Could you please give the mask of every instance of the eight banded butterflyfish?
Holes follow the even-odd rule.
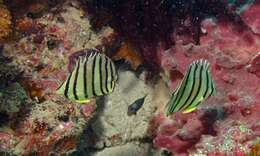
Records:
[[[181,111],[184,113],[188,113],[194,111],[201,102],[205,100],[209,97],[216,94],[216,88],[214,82],[210,73],[209,64],[209,62],[201,59],[202,60],[197,60],[195,61],[190,65],[188,70],[186,74],[179,87],[173,92],[170,100],[166,106],[166,115],[168,116],[175,112]]]
[[[102,96],[111,93],[114,89],[117,78],[117,74],[115,66],[112,60],[105,55],[96,51],[91,51],[82,56],[79,56],[73,69],[66,79],[57,90],[57,93],[63,95],[67,98],[75,102],[80,103],[84,103],[88,102],[92,98],[94,98],[98,96]]]

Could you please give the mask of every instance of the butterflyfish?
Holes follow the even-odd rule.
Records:
[[[185,113],[189,113],[197,109],[198,105],[211,96],[215,95],[216,93],[216,88],[209,69],[210,66],[208,61],[200,59],[195,61],[190,64],[189,68],[184,77],[179,87],[173,92],[171,97],[167,105],[166,106],[166,115],[168,116],[175,112],[181,111],[181,112]]]
[[[75,66],[72,71],[67,77],[66,79],[60,86],[57,90],[57,93],[63,95],[67,98],[77,103],[87,103],[91,99],[100,96],[106,95],[114,91],[115,85],[116,80],[117,82],[117,74],[116,70],[115,65],[112,60],[105,55],[96,51],[92,51],[87,53],[83,56],[79,56]]]

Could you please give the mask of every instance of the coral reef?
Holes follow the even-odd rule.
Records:
[[[245,25],[238,14],[230,8],[227,1],[220,1],[210,0],[206,1],[196,0],[192,1],[180,0],[170,1],[172,0],[155,0],[149,1],[145,0],[139,1],[141,0],[128,1],[120,0],[116,2],[108,0],[86,1],[82,0],[82,3],[87,7],[87,12],[92,15],[90,20],[93,28],[98,31],[104,26],[109,25],[116,31],[122,39],[130,43],[139,53],[143,57],[148,70],[150,70],[154,74],[158,73],[159,69],[155,67],[160,59],[158,59],[156,49],[160,43],[163,50],[171,47],[175,42],[181,39],[183,40],[185,44],[191,43],[200,44],[200,39],[204,32],[201,29],[201,22],[205,19],[209,17],[215,18],[220,21],[223,21],[235,24],[239,29],[243,29]]]
[[[110,155],[116,156],[127,155],[147,155],[151,156],[166,155],[239,155],[259,154],[260,125],[259,120],[260,102],[260,69],[259,65],[260,51],[260,24],[258,16],[260,9],[259,1],[218,1],[212,0],[206,1],[196,0],[192,1],[180,0],[125,1],[97,0],[64,1],[54,0],[43,1],[33,0],[11,0],[5,5],[0,0],[0,42],[9,40],[0,46],[0,154],[19,155],[91,155],[95,156]],[[114,92],[107,96],[93,100],[84,105],[76,105],[70,101],[55,94],[56,89],[64,80],[71,69],[75,60],[86,49],[96,49],[107,55],[114,60],[118,70],[119,78]],[[217,95],[204,102],[195,112],[187,114],[176,113],[167,118],[164,114],[164,106],[168,102],[170,95],[183,78],[184,73],[191,62],[200,58],[207,59],[211,64],[211,71],[217,87]],[[126,115],[130,104],[147,94],[141,109],[131,116]]]
[[[64,154],[69,152],[71,153],[75,150],[78,138],[84,129],[86,124],[90,117],[86,117],[81,113],[81,109],[73,104],[64,105],[64,101],[57,100],[56,103],[51,101],[46,101],[42,103],[34,105],[31,110],[27,117],[22,120],[21,115],[15,124],[14,124],[9,128],[1,129],[1,140],[3,141],[1,145],[1,151],[5,151],[7,153],[17,155],[28,155],[32,154],[37,155],[47,155],[53,153],[57,153]]]
[[[90,28],[89,22],[87,18],[82,16],[82,11],[76,1],[61,2],[59,6],[47,4],[45,0],[41,5],[35,1],[31,2],[11,1],[9,6],[15,21],[15,37],[1,48],[0,80],[2,81],[0,90],[1,94],[0,113],[2,123],[0,129],[0,151],[6,154],[15,155],[43,155],[60,154],[58,155],[73,153],[77,146],[81,135],[88,124],[89,119],[93,117],[96,107],[95,100],[85,106],[76,105],[55,94],[55,90],[66,77],[69,72],[68,67],[69,57],[75,52],[87,48],[93,48],[102,43],[102,38],[107,36],[113,31],[109,28],[105,29],[100,33],[94,33]]]
[[[153,122],[159,127],[156,133],[156,137],[154,141],[155,146],[167,149],[173,153],[188,153],[192,155],[198,154],[221,155],[246,155],[250,153],[253,142],[259,139],[258,118],[260,93],[259,86],[260,80],[256,73],[258,66],[254,64],[258,59],[258,52],[260,48],[259,41],[259,37],[253,30],[251,25],[241,30],[236,28],[232,23],[220,22],[210,19],[205,19],[202,23],[202,28],[206,34],[200,38],[200,47],[192,44],[183,45],[183,41],[176,41],[176,45],[167,51],[160,51],[161,56],[166,55],[173,57],[175,61],[169,62],[166,57],[161,57],[161,64],[166,73],[171,73],[167,77],[171,80],[169,85],[172,90],[176,87],[179,78],[173,77],[176,72],[172,71],[177,71],[183,75],[187,67],[192,60],[200,58],[208,59],[211,63],[212,74],[216,83],[218,95],[213,97],[204,103],[198,111],[188,115],[176,114],[169,118],[165,118],[162,113],[158,113]],[[251,12],[250,9],[254,9],[258,5],[257,3],[249,8],[248,12]],[[244,13],[243,18],[246,18]]]
[[[259,10],[260,2],[258,1],[254,1],[256,2],[252,4],[254,5],[252,5],[247,9],[243,12],[242,11],[241,16],[244,22],[251,28],[253,32],[259,35],[260,31],[259,33],[259,20],[258,15],[260,11]]]
[[[23,84],[27,90],[30,90],[30,95],[34,96],[35,92],[39,93],[40,89],[42,93],[40,97],[54,91],[58,86],[66,77],[68,71],[69,57],[75,52],[80,50],[89,48],[91,49],[102,43],[102,38],[108,36],[112,31],[109,27],[98,34],[93,32],[90,28],[89,22],[86,17],[81,17],[82,13],[82,10],[78,9],[78,3],[76,2],[68,2],[60,4],[63,9],[68,10],[65,12],[60,11],[57,13],[52,13],[44,14],[40,17],[33,19],[26,17],[21,17],[16,20],[16,27],[17,33],[21,35],[18,42],[14,42],[4,45],[4,55],[12,59],[13,65],[20,67],[24,73],[24,79]],[[60,21],[59,18],[63,18],[63,22]],[[59,10],[59,8],[52,8]]]
[[[15,133],[18,138],[18,144],[11,150],[14,154],[19,155],[27,155],[31,153],[38,155],[47,155],[51,153],[58,153],[62,154],[75,150],[77,142],[77,138],[82,132],[89,118],[85,118],[83,114],[80,113],[80,108],[72,104],[67,104],[67,105],[56,103],[49,101],[45,101],[45,102],[35,105],[32,109],[29,117],[19,124],[15,129]]]

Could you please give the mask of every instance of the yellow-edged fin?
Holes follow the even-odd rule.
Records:
[[[91,101],[90,99],[86,99],[82,100],[76,100],[74,101],[80,104],[85,104]]]
[[[195,110],[196,110],[197,107],[192,107],[194,108],[186,109],[186,110],[182,112],[184,114],[192,112]]]
[[[186,113],[194,112],[193,111],[197,109],[198,105],[205,99],[202,97],[200,97],[199,102],[200,103],[196,106],[188,108],[183,111],[184,115]]]

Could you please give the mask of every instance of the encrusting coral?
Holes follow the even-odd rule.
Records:
[[[11,23],[12,18],[10,12],[7,8],[3,3],[3,1],[0,1],[0,43],[6,40],[10,35],[12,31],[12,21]]]
[[[25,91],[21,86],[19,83],[13,83],[7,86],[8,87],[2,88],[0,90],[0,108],[0,112],[13,113],[19,112],[22,107],[23,104],[25,104],[28,97]]]
[[[167,119],[160,110],[154,120],[154,124],[159,127],[156,131],[156,136],[153,143],[157,147],[166,149],[172,153],[183,154],[188,153],[192,155],[200,154],[215,155],[248,155],[254,147],[253,143],[259,139],[259,106],[260,93],[259,86],[260,80],[257,73],[259,67],[256,63],[258,59],[258,53],[260,48],[259,39],[259,35],[253,32],[251,24],[241,29],[236,29],[237,27],[231,23],[217,21],[210,18],[202,21],[202,28],[206,34],[201,37],[199,46],[191,44],[183,44],[182,40],[177,41],[174,47],[168,50],[167,55],[173,57],[174,61],[170,62],[166,57],[161,57],[161,61],[163,65],[163,69],[171,73],[174,69],[183,74],[191,62],[196,59],[203,58],[210,61],[213,78],[216,82],[217,91],[217,95],[211,98],[202,104],[198,110],[190,114],[186,114],[176,113]],[[259,7],[257,1],[241,15],[242,19],[247,19],[249,23],[256,24],[248,20],[256,20],[249,15],[254,9],[253,17],[256,12],[255,7]],[[173,91],[176,87],[176,80],[169,76],[169,86]],[[157,53],[166,53],[162,50]]]
[[[48,12],[40,6],[35,6],[35,1],[22,4],[23,1],[11,1],[10,7],[15,18],[14,30],[16,37],[14,41],[6,43],[1,49],[1,55],[5,56],[1,59],[0,72],[1,88],[3,85],[2,95],[6,97],[0,100],[8,100],[0,103],[0,107],[7,110],[0,113],[2,123],[0,130],[0,151],[13,155],[48,155],[53,153],[66,154],[73,152],[76,147],[85,127],[87,127],[89,119],[93,117],[96,107],[95,101],[84,106],[73,104],[69,101],[55,94],[56,89],[64,80],[69,72],[67,68],[70,56],[75,52],[87,48],[92,48],[100,44],[103,37],[109,35],[113,30],[105,28],[103,33],[94,33],[90,28],[89,22],[86,17],[83,21],[80,7],[77,1],[68,1],[60,3],[59,8],[52,4],[48,4],[48,8],[52,8],[52,11]],[[11,103],[13,108],[5,108]],[[28,7],[33,15],[28,13]],[[41,10],[33,10],[36,7]]]

